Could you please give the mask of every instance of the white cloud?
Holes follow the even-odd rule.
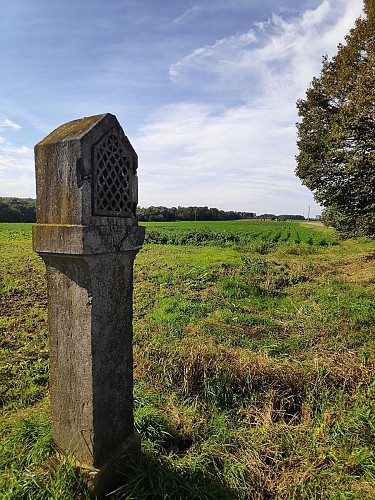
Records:
[[[0,137],[0,196],[9,196],[26,197],[35,196],[34,154],[33,149],[25,145],[19,145],[13,144],[17,137],[13,134],[22,129],[21,125],[3,116],[0,116],[0,130],[2,134]]]
[[[322,55],[326,53],[333,55],[339,42],[354,24],[354,20],[361,13],[361,0],[325,0],[315,9],[288,20],[275,15],[267,22],[253,26],[248,32],[222,39],[211,45],[198,48],[171,66],[170,75],[175,84],[188,87],[201,86],[211,93],[208,105],[194,102],[177,103],[160,109],[152,115],[134,142],[142,162],[140,204],[144,198],[151,204],[168,204],[163,198],[179,205],[200,204],[211,204],[220,208],[295,213],[301,213],[304,205],[311,204],[318,210],[309,193],[294,175],[296,147],[295,121],[298,119],[295,104],[296,99],[303,96],[312,77],[320,72]],[[237,95],[237,103],[233,104],[233,95]]]
[[[21,126],[14,122],[6,118],[4,118],[0,117],[0,129],[11,128],[9,129],[16,130],[20,130],[21,128]]]
[[[193,204],[210,204],[219,208],[263,211],[272,204],[275,210],[282,211],[284,193],[290,200],[299,189],[298,182],[293,175],[293,158],[294,134],[294,127],[283,126],[276,114],[272,124],[261,109],[243,107],[232,109],[221,114],[213,114],[211,108],[194,105],[181,105],[165,109],[165,119],[159,123],[154,123],[144,130],[144,136],[137,141],[136,148],[140,153],[142,168],[140,174],[142,180],[140,202],[144,198],[156,204],[163,204],[163,191],[168,193],[168,199],[173,199],[172,204],[188,205]],[[302,208],[296,204],[294,209],[300,212]]]
[[[169,72],[171,79],[175,81],[184,77],[184,73],[191,71],[197,72],[198,71],[206,73],[215,73],[220,74],[224,69],[228,70],[228,65],[233,64],[233,56],[238,58],[248,46],[256,41],[256,37],[253,31],[251,30],[238,36],[233,36],[219,40],[213,45],[209,45],[195,49],[191,54],[189,54],[179,61],[171,65]]]
[[[28,198],[30,197],[35,198],[35,182],[33,176],[26,173],[22,173],[15,179],[7,175],[4,175],[4,172],[0,170],[0,184],[1,188],[0,192],[0,196],[5,197],[9,197]]]
[[[276,15],[266,22],[256,24],[246,33],[222,39],[209,46],[200,47],[170,66],[170,77],[177,83],[188,86],[196,83],[220,91],[220,97],[232,90],[240,92],[242,98],[247,97],[246,87],[253,89],[256,83],[255,94],[267,92],[277,84],[286,87],[292,85],[293,90],[304,88],[320,69],[322,55],[328,53],[331,57],[336,51],[337,44],[343,41],[344,36],[354,24],[355,19],[361,11],[362,0],[324,0],[316,9],[306,11],[302,16],[286,20]]]
[[[34,163],[33,150],[26,146],[17,147],[9,143],[7,140],[3,139],[0,143],[0,196],[6,196],[29,197],[31,193],[35,193]]]
[[[194,13],[195,13],[201,10],[201,6],[197,5],[194,5],[194,6],[188,9],[181,15],[178,18],[174,19],[174,23],[178,23],[183,19]]]

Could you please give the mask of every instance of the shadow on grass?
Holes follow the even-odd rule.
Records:
[[[238,497],[235,491],[224,486],[217,481],[205,476],[202,471],[196,470],[192,467],[188,470],[183,470],[169,463],[164,462],[161,457],[157,458],[151,456],[143,452],[141,465],[137,466],[133,464],[125,463],[119,464],[117,475],[117,488],[105,497],[114,500],[135,499],[139,500],[150,499],[159,500],[163,499],[190,500],[222,500],[226,499],[234,500]]]

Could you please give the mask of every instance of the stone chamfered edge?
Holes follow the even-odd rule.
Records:
[[[138,160],[137,155],[114,115],[107,113],[71,121],[57,128],[35,146],[35,158],[37,182],[37,223],[33,228],[33,242],[34,250],[39,253],[82,254],[108,253],[140,248],[144,238],[144,228],[138,226],[135,214],[130,217],[99,217],[92,214],[92,184],[91,180],[93,175],[92,156],[93,145],[111,129],[115,129],[125,147],[127,152],[132,158],[136,169]],[[136,190],[136,174],[133,180]]]
[[[33,226],[33,248],[36,253],[42,253],[79,255],[84,254],[97,254],[118,252],[122,252],[132,250],[139,250],[142,246],[144,238],[145,228],[140,226],[134,226],[130,229],[127,225],[110,227],[102,226],[54,225],[48,225],[38,224]]]

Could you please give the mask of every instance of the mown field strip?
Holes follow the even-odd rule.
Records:
[[[252,221],[201,222],[201,221],[192,222],[142,223],[146,228],[146,243],[203,245],[216,244],[230,245],[235,244],[249,244],[257,242],[263,242],[272,245],[283,243],[328,246],[337,244],[337,240],[332,236],[331,231],[324,230],[321,226],[313,225],[303,225],[297,222]]]

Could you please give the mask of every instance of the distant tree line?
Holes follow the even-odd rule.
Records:
[[[243,219],[254,218],[257,214],[250,212],[224,211],[216,208],[200,207],[193,206],[189,207],[175,207],[169,208],[161,206],[152,206],[147,208],[138,208],[137,213],[139,221],[155,222],[182,221],[219,221]]]
[[[36,222],[36,209],[35,205],[36,203],[35,199],[27,198],[22,198],[0,197],[0,222]]]
[[[137,212],[139,221],[143,222],[194,221],[223,221],[230,220],[253,219],[280,220],[303,220],[306,218],[302,215],[287,215],[263,214],[257,216],[255,212],[228,211],[220,210],[216,208],[200,207],[193,206],[189,207],[175,207],[169,208],[161,206],[153,206],[146,208],[138,208]]]
[[[253,218],[264,220],[277,220],[281,221],[294,220],[305,220],[305,217],[302,215],[284,214],[280,215],[270,214],[263,214],[261,215],[256,216]]]
[[[220,210],[216,208],[200,207],[193,206],[189,207],[175,207],[169,208],[162,206],[153,206],[145,208],[138,208],[137,213],[139,221],[148,222],[199,221],[219,221],[249,219],[284,220],[304,220],[303,215],[286,215],[264,214],[257,216],[255,212],[228,211]],[[36,222],[36,200],[29,198],[0,197],[0,222]]]

